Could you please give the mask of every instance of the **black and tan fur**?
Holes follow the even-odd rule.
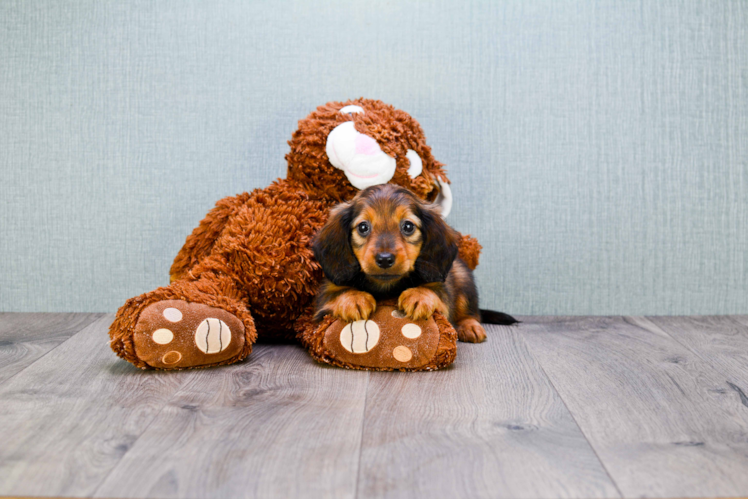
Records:
[[[478,295],[471,271],[458,256],[458,234],[441,217],[437,206],[424,202],[405,189],[389,183],[364,189],[353,199],[334,208],[326,224],[316,236],[313,246],[315,256],[321,265],[326,277],[316,298],[315,321],[330,313],[346,321],[366,319],[376,310],[376,300],[398,297],[398,307],[413,320],[426,320],[436,311],[443,313],[456,328],[460,340],[468,342],[482,342],[486,337],[478,304]],[[500,318],[496,322],[510,324],[517,321],[507,315],[491,312],[493,318]]]

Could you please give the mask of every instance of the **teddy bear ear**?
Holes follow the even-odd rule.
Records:
[[[339,113],[344,114],[363,114],[365,110],[361,107],[357,105],[349,105],[342,107],[339,111]]]
[[[439,189],[439,193],[434,203],[439,207],[439,211],[443,219],[446,218],[451,211],[453,203],[453,198],[450,186],[447,182],[437,178],[436,181]]]
[[[423,163],[421,158],[415,150],[409,149],[407,150],[406,157],[409,161],[410,166],[407,171],[410,178],[414,178],[421,174],[423,170]]]

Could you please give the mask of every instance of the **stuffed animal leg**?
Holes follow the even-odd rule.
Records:
[[[169,285],[130,299],[120,308],[110,330],[110,345],[117,355],[140,368],[174,369],[211,366],[229,364],[245,358],[251,351],[256,335],[254,321],[230,280],[212,273],[208,273],[197,280],[180,280]]]
[[[186,241],[172,268],[173,283],[129,300],[119,310],[110,330],[111,347],[121,357],[141,368],[172,369],[214,366],[233,363],[247,357],[260,329],[267,340],[294,339],[293,325],[301,310],[311,301],[321,274],[307,242],[324,221],[330,202],[312,199],[299,186],[286,180],[279,180],[268,188],[222,200]]]
[[[314,359],[319,362],[350,369],[385,371],[428,371],[447,367],[454,361],[456,354],[457,333],[444,316],[436,311],[427,321],[412,321],[399,311],[395,300],[378,302],[376,311],[369,319],[348,323],[328,315],[318,323],[313,323],[308,316],[301,326],[299,338]]]

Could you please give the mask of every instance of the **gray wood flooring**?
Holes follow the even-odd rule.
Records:
[[[748,316],[710,317],[525,317],[518,327],[489,327],[489,341],[479,345],[459,344],[457,362],[449,369],[431,373],[371,373],[318,366],[299,346],[258,346],[248,360],[230,367],[174,372],[143,372],[116,358],[108,346],[107,329],[114,316],[95,314],[18,314],[0,313],[0,496],[139,497],[748,497]]]

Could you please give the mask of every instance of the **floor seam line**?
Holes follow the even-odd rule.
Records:
[[[727,384],[731,384],[730,379],[734,379],[730,375],[726,373],[720,368],[716,366],[708,359],[692,347],[684,343],[677,338],[670,334],[670,332],[654,322],[647,316],[640,316],[667,336],[676,343],[695,355],[697,357],[718,374],[722,376]],[[739,321],[737,325],[743,326]]]
[[[124,459],[127,455],[134,448],[136,444],[154,423],[169,404],[173,401],[175,397],[184,387],[189,382],[189,377],[186,377],[186,380],[182,382],[182,384],[176,388],[170,397],[166,400],[162,406],[143,430],[139,433],[137,437],[117,462],[111,469],[102,479],[90,495],[90,497],[95,497],[99,490],[107,480],[121,464]],[[192,372],[190,375],[194,374],[196,372]]]
[[[520,333],[523,342],[528,350],[528,352],[533,359],[538,365],[543,374],[551,385],[554,391],[558,396],[576,426],[588,444],[603,469],[621,498],[627,498],[624,494],[611,473],[587,435],[566,402],[561,393],[557,388],[551,377],[548,374],[539,359],[533,354],[531,344],[525,340],[524,335]]]
[[[370,386],[371,376],[371,372],[367,371],[366,389],[365,391],[364,406],[362,414],[361,427],[361,434],[359,442],[359,450],[356,474],[356,481],[354,487],[354,498],[359,498],[359,489],[363,448],[364,433],[366,422],[366,413],[368,402],[368,394]]]
[[[101,319],[107,314],[105,313],[92,313],[95,314],[100,314],[100,316],[96,318],[71,335],[66,339],[42,355],[31,363],[0,383],[0,388],[12,380],[20,374],[24,372],[49,355],[54,351],[78,335],[87,328]]]

